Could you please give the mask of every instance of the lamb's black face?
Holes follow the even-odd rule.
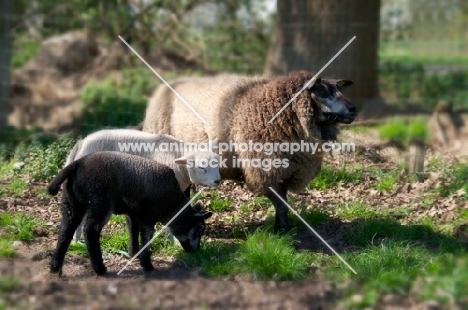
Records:
[[[193,216],[193,218],[187,222],[176,227],[170,230],[173,234],[179,241],[181,245],[186,252],[193,252],[199,249],[202,236],[205,230],[205,224],[204,220],[212,216],[212,212],[201,212],[197,211]]]
[[[323,123],[343,123],[347,124],[352,123],[357,115],[357,110],[355,105],[348,99],[344,96],[341,90],[342,87],[351,85],[353,82],[345,80],[331,80],[318,78],[315,82],[313,86],[309,87],[309,91],[314,100],[317,104],[315,111],[318,122]]]

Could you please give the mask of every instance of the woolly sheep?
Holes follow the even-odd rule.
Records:
[[[168,135],[158,134],[154,134],[128,129],[109,129],[97,131],[89,135],[82,140],[78,141],[67,158],[65,166],[84,156],[95,152],[104,151],[117,151],[124,152],[121,148],[125,143],[128,148],[125,152],[157,161],[168,166],[174,170],[180,187],[189,196],[191,184],[199,184],[212,187],[217,187],[220,183],[220,175],[217,165],[200,166],[197,160],[204,160],[214,162],[218,162],[220,156],[212,151],[217,145],[217,139],[210,141],[211,146],[211,150],[192,150],[188,148],[186,143]],[[182,147],[178,150],[168,151],[160,150],[163,145],[176,144]],[[81,239],[81,235],[82,225],[79,225],[75,233],[74,240],[77,241]],[[129,144],[144,144],[151,147],[149,149],[139,148],[132,149]],[[189,165],[181,165],[184,161],[188,161]],[[83,218],[83,223],[87,219]]]
[[[132,252],[136,252],[139,247],[138,240],[138,232],[141,231],[141,243],[145,244],[150,241],[154,233],[154,225],[158,222],[167,223],[189,200],[181,190],[173,170],[167,166],[138,156],[115,152],[98,152],[86,156],[74,162],[62,169],[46,190],[52,195],[56,195],[62,183],[67,181],[63,188],[62,213],[62,219],[56,248],[53,254],[49,270],[54,273],[61,272],[65,255],[73,236],[73,233],[85,214],[88,214],[84,228],[86,244],[92,266],[97,275],[106,274],[106,268],[103,263],[99,240],[102,228],[108,221],[112,214],[126,214],[129,219]],[[169,226],[172,232],[186,251],[190,252],[199,249],[200,240],[205,228],[204,220],[211,216],[212,212],[201,212],[189,205]],[[140,254],[140,264],[146,272],[154,269],[151,260],[150,246]]]
[[[357,115],[356,107],[342,93],[342,87],[352,85],[351,81],[318,78],[304,91],[269,125],[269,120],[314,76],[311,72],[299,71],[273,78],[258,77],[252,78],[228,74],[174,82],[171,86],[207,121],[206,125],[177,97],[164,85],[160,86],[150,100],[143,124],[143,131],[169,134],[186,141],[197,142],[213,137],[219,137],[220,144],[231,142],[239,143],[256,142],[264,143],[281,142],[301,142],[320,143],[336,140],[337,132],[337,123],[352,123]],[[306,151],[301,151],[291,154],[278,151],[269,156],[253,151],[229,150],[221,155],[226,162],[227,167],[220,167],[221,178],[245,180],[246,187],[255,194],[267,196],[273,203],[276,211],[275,230],[290,230],[287,216],[288,208],[268,187],[272,187],[285,200],[288,191],[299,192],[320,172],[323,156],[320,152],[314,154]],[[233,165],[233,161],[250,160],[255,158],[288,159],[288,167],[268,170],[246,166],[239,167]]]

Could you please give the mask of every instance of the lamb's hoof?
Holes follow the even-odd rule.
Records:
[[[50,269],[50,273],[58,274],[59,273],[61,268],[56,266],[52,266],[51,264]]]
[[[95,273],[99,276],[105,275],[107,272],[107,268],[105,266],[102,266],[94,268]]]
[[[151,273],[156,269],[151,265],[147,266],[145,266],[143,267],[143,271],[146,273]]]

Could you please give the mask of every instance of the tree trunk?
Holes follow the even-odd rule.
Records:
[[[272,41],[266,63],[265,74],[282,74],[295,70],[307,70],[313,72],[317,72],[355,35],[356,39],[322,72],[321,76],[348,79],[356,82],[353,86],[346,90],[346,94],[360,106],[371,100],[379,97],[378,90],[378,51],[380,8],[380,0],[354,0],[277,0],[277,16]]]
[[[0,0],[0,5],[1,9],[0,14],[0,136],[3,136],[3,131],[7,123],[8,115],[10,80],[10,60],[11,38],[10,20],[12,15],[12,8],[13,0]]]

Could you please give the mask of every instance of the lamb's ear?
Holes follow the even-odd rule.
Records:
[[[353,83],[352,81],[348,80],[338,80],[336,83],[337,85],[341,87],[348,86],[352,85]]]
[[[218,147],[219,142],[218,138],[213,139],[215,140],[210,140],[209,143],[210,149],[212,152],[216,152]]]
[[[193,206],[194,209],[198,212],[199,212],[203,209],[203,205],[204,206],[202,201],[200,200],[198,200]]]
[[[189,165],[193,164],[193,160],[192,156],[183,156],[174,160],[176,164],[181,165]]]
[[[194,214],[194,217],[199,220],[204,220],[210,218],[212,216],[212,212],[211,211],[208,211],[204,212],[198,212]]]
[[[313,83],[312,83],[306,88],[311,89],[320,84],[321,84],[321,78],[319,77],[317,77]]]

